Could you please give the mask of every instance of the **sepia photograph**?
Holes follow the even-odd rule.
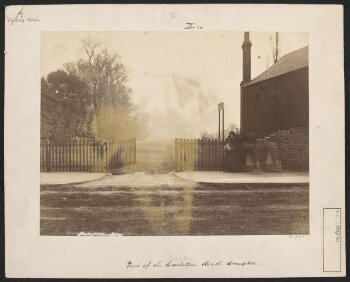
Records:
[[[345,143],[344,32],[344,11],[342,5],[256,4],[72,4],[66,5],[17,5],[5,7],[4,172],[5,277],[10,278],[78,278],[97,279],[126,278],[141,279],[156,278],[242,278],[341,277],[346,275]]]
[[[309,41],[307,32],[227,32],[199,31],[157,32],[41,32],[40,186],[40,236],[161,236],[196,235],[309,235]],[[202,28],[189,22],[187,28]]]

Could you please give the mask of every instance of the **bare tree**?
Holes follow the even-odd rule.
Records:
[[[202,130],[204,131],[201,131],[200,136],[202,139],[213,139],[217,138],[218,134],[218,131],[210,132],[206,130]],[[230,134],[228,133],[232,131],[239,135],[239,129],[236,123],[231,123],[225,128],[224,133],[225,138]]]
[[[200,134],[200,138],[203,139],[213,139],[217,137],[217,133],[215,132],[211,132],[211,133],[206,130],[202,130]]]
[[[230,123],[225,129],[225,134],[224,132],[225,137],[227,137],[231,131],[236,132],[234,133],[239,134],[239,130],[237,124],[235,123]]]

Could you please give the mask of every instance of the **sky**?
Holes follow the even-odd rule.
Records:
[[[104,46],[117,52],[128,71],[129,78],[128,85],[133,89],[132,100],[139,110],[149,114],[149,139],[189,138],[198,138],[203,130],[213,134],[217,131],[218,123],[217,104],[221,102],[225,103],[225,125],[233,124],[239,128],[240,118],[240,83],[242,79],[242,52],[243,32],[207,32],[203,31],[193,32],[116,32],[42,32],[42,76],[61,68],[64,63],[74,61],[84,56],[81,49],[81,41],[89,36],[100,40]],[[274,38],[274,32],[250,32],[250,39],[252,43],[252,79],[272,65],[272,46],[271,37]],[[279,33],[281,56],[292,51],[308,45],[308,34],[299,32],[293,33]]]

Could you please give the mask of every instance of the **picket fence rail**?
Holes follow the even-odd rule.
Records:
[[[136,139],[121,141],[104,141],[92,139],[73,139],[62,142],[53,141],[46,139],[42,139],[40,147],[40,170],[44,172],[53,171],[70,171],[93,172],[100,172],[112,170],[123,166],[136,163]]]
[[[175,166],[177,171],[218,171],[223,169],[224,149],[223,151],[224,143],[216,139],[187,139],[175,138]]]

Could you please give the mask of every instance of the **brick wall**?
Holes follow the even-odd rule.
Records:
[[[269,136],[261,140],[263,140],[277,144],[279,158],[281,162],[282,169],[285,170],[309,171],[309,129],[306,127],[297,127],[288,130],[284,130],[276,132]]]

